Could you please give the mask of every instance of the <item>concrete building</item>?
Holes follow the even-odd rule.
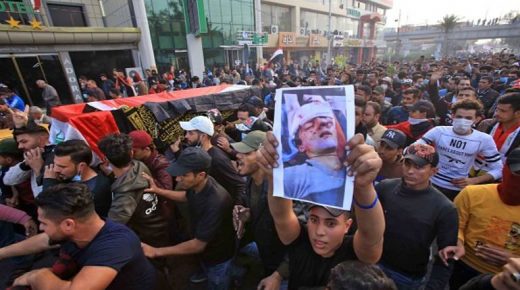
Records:
[[[300,62],[311,59],[325,60],[328,44],[327,34],[328,30],[329,2],[331,9],[331,31],[334,35],[331,40],[331,56],[344,55],[349,62],[357,62],[368,61],[385,48],[382,31],[386,20],[385,13],[394,4],[392,0],[204,0],[204,10],[208,26],[208,33],[201,35],[203,54],[196,57],[203,60],[207,69],[214,65],[233,65],[247,62],[251,65],[267,60],[278,47],[283,48],[286,59]],[[157,64],[161,71],[167,70],[172,63],[179,68],[189,68],[185,20],[181,0],[145,0],[153,47]],[[253,38],[263,37],[268,41],[258,45]],[[263,48],[259,50],[251,49],[258,46]],[[248,45],[246,54],[244,44]]]
[[[377,50],[385,46],[382,33],[386,20],[385,14],[393,5],[393,0],[262,0],[262,30],[270,32],[268,45],[264,49],[264,59],[280,46],[284,49],[286,59],[301,61],[311,59],[325,61],[328,47],[329,13],[329,4],[331,17],[331,57],[341,55],[346,56],[347,61],[359,63],[371,60],[377,54]]]
[[[200,35],[203,55],[197,57],[203,59],[206,67],[231,63],[242,57],[236,52],[238,51],[224,48],[237,44],[237,33],[241,31],[253,31],[255,23],[254,10],[254,0],[203,0],[203,7],[207,22],[207,32]],[[185,19],[181,0],[144,0],[147,14],[153,47],[158,68],[162,71],[167,70],[172,63],[179,68],[189,69],[188,44],[186,34]],[[250,58],[255,59],[254,54]]]
[[[0,0],[0,71],[0,81],[16,90],[28,104],[43,106],[41,92],[35,85],[36,80],[43,79],[56,88],[63,103],[82,102],[82,97],[77,77],[82,75],[99,81],[99,75],[103,73],[111,75],[114,68],[124,69],[139,66],[153,64],[153,53],[151,53],[151,43],[148,38],[148,45],[150,52],[146,55],[146,34],[136,27],[143,27],[139,21],[143,20],[123,9],[133,9],[131,1],[87,0],[55,0],[51,1],[29,0],[8,1]]]

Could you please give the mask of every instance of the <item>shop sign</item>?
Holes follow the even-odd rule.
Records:
[[[346,39],[344,42],[344,46],[351,47],[363,47],[363,40],[361,39]]]
[[[34,7],[29,6],[31,5],[26,5],[24,2],[20,1],[4,1],[0,0],[0,12],[20,13],[21,14],[34,14],[34,10],[38,10],[40,5],[40,0],[35,0],[34,3]]]
[[[311,34],[309,37],[309,47],[321,47],[326,46],[326,38],[325,38],[318,34]]]
[[[76,103],[81,103],[82,101],[82,97],[81,90],[78,84],[78,80],[77,80],[75,71],[68,52],[59,52],[59,55],[63,69],[73,97]]]
[[[343,47],[344,45],[344,36],[342,35],[334,35],[332,44],[334,48],[335,47]]]
[[[309,37],[307,36],[297,36],[296,39],[296,47],[307,47],[309,43]]]
[[[279,35],[279,46],[282,47],[295,47],[296,45],[296,33],[294,32],[280,32]]]
[[[347,12],[347,16],[358,18],[361,16],[361,12],[359,10],[351,8],[347,8],[346,10]]]

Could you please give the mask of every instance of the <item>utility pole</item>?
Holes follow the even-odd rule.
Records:
[[[255,30],[259,35],[262,34],[262,20],[261,15],[262,17],[261,8],[261,0],[256,0],[254,1],[255,21]],[[260,64],[262,59],[263,59],[263,49],[262,45],[264,44],[260,44],[256,46],[257,65],[258,64]]]
[[[397,31],[396,48],[396,57],[399,61],[400,57],[401,44],[400,33],[400,29],[401,13],[401,9],[399,10],[398,23]]]
[[[327,55],[326,62],[327,66],[330,66],[331,64],[331,40],[332,42],[331,24],[332,14],[331,16],[332,10],[332,4],[331,6],[332,0],[328,0],[329,2],[329,6],[328,25],[328,33],[327,37],[328,43]]]

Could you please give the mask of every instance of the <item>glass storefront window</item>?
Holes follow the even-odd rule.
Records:
[[[287,31],[292,31],[291,22],[291,12],[290,8],[286,7],[272,5],[266,4],[262,4],[262,15],[263,31],[269,32],[272,25],[277,25],[280,32]]]
[[[73,102],[67,82],[58,56],[54,54],[50,55],[43,54],[39,55],[13,55],[6,57],[0,57],[0,67],[5,68],[0,71],[0,80],[19,95],[27,105],[36,105],[45,109],[45,104],[41,96],[41,90],[36,85],[36,81],[40,79],[45,80],[56,89],[61,100],[65,104],[69,104]]]
[[[113,51],[95,51],[73,52],[69,53],[77,76],[85,76],[93,79],[98,80],[101,73],[107,74],[107,76],[111,76],[113,68],[121,69],[133,67],[135,66],[133,60],[132,54],[130,50],[115,50]]]
[[[184,16],[180,0],[144,0],[148,18],[151,37],[157,65],[159,70],[167,70],[172,62],[177,58],[176,51],[187,49]]]

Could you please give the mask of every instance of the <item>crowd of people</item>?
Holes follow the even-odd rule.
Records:
[[[153,289],[171,289],[179,256],[196,257],[197,269],[191,273],[188,289],[199,283],[203,289],[243,289],[243,281],[252,274],[241,258],[250,256],[263,272],[255,283],[258,289],[499,289],[520,289],[520,57],[502,53],[439,61],[422,57],[414,62],[379,63],[375,61],[359,65],[323,67],[317,62],[296,63],[259,67],[255,70],[225,67],[206,72],[201,79],[173,68],[161,76],[152,68],[135,84],[121,72],[114,71],[113,80],[101,74],[101,85],[86,78],[80,78],[90,101],[115,96],[123,97],[226,83],[251,85],[255,94],[245,99],[233,116],[227,119],[216,108],[179,125],[186,133],[163,152],[158,151],[150,134],[142,130],[107,135],[96,143],[105,158],[94,165],[93,151],[84,140],[67,140],[58,144],[50,144],[48,130],[40,125],[42,116],[17,107],[10,94],[2,93],[0,110],[12,117],[13,137],[0,141],[0,185],[2,200],[0,207],[0,260],[8,259],[15,269],[9,274],[8,289]],[[347,166],[344,173],[355,176],[352,210],[348,211],[284,199],[273,195],[273,168],[277,167],[279,141],[273,134],[274,92],[281,87],[354,85],[355,91],[355,136],[349,140],[342,162]],[[325,127],[324,122],[336,118],[332,112],[309,109],[308,117],[294,128],[300,152],[315,152],[313,139]],[[53,264],[50,268],[32,269],[34,262],[46,251],[52,252]]]

